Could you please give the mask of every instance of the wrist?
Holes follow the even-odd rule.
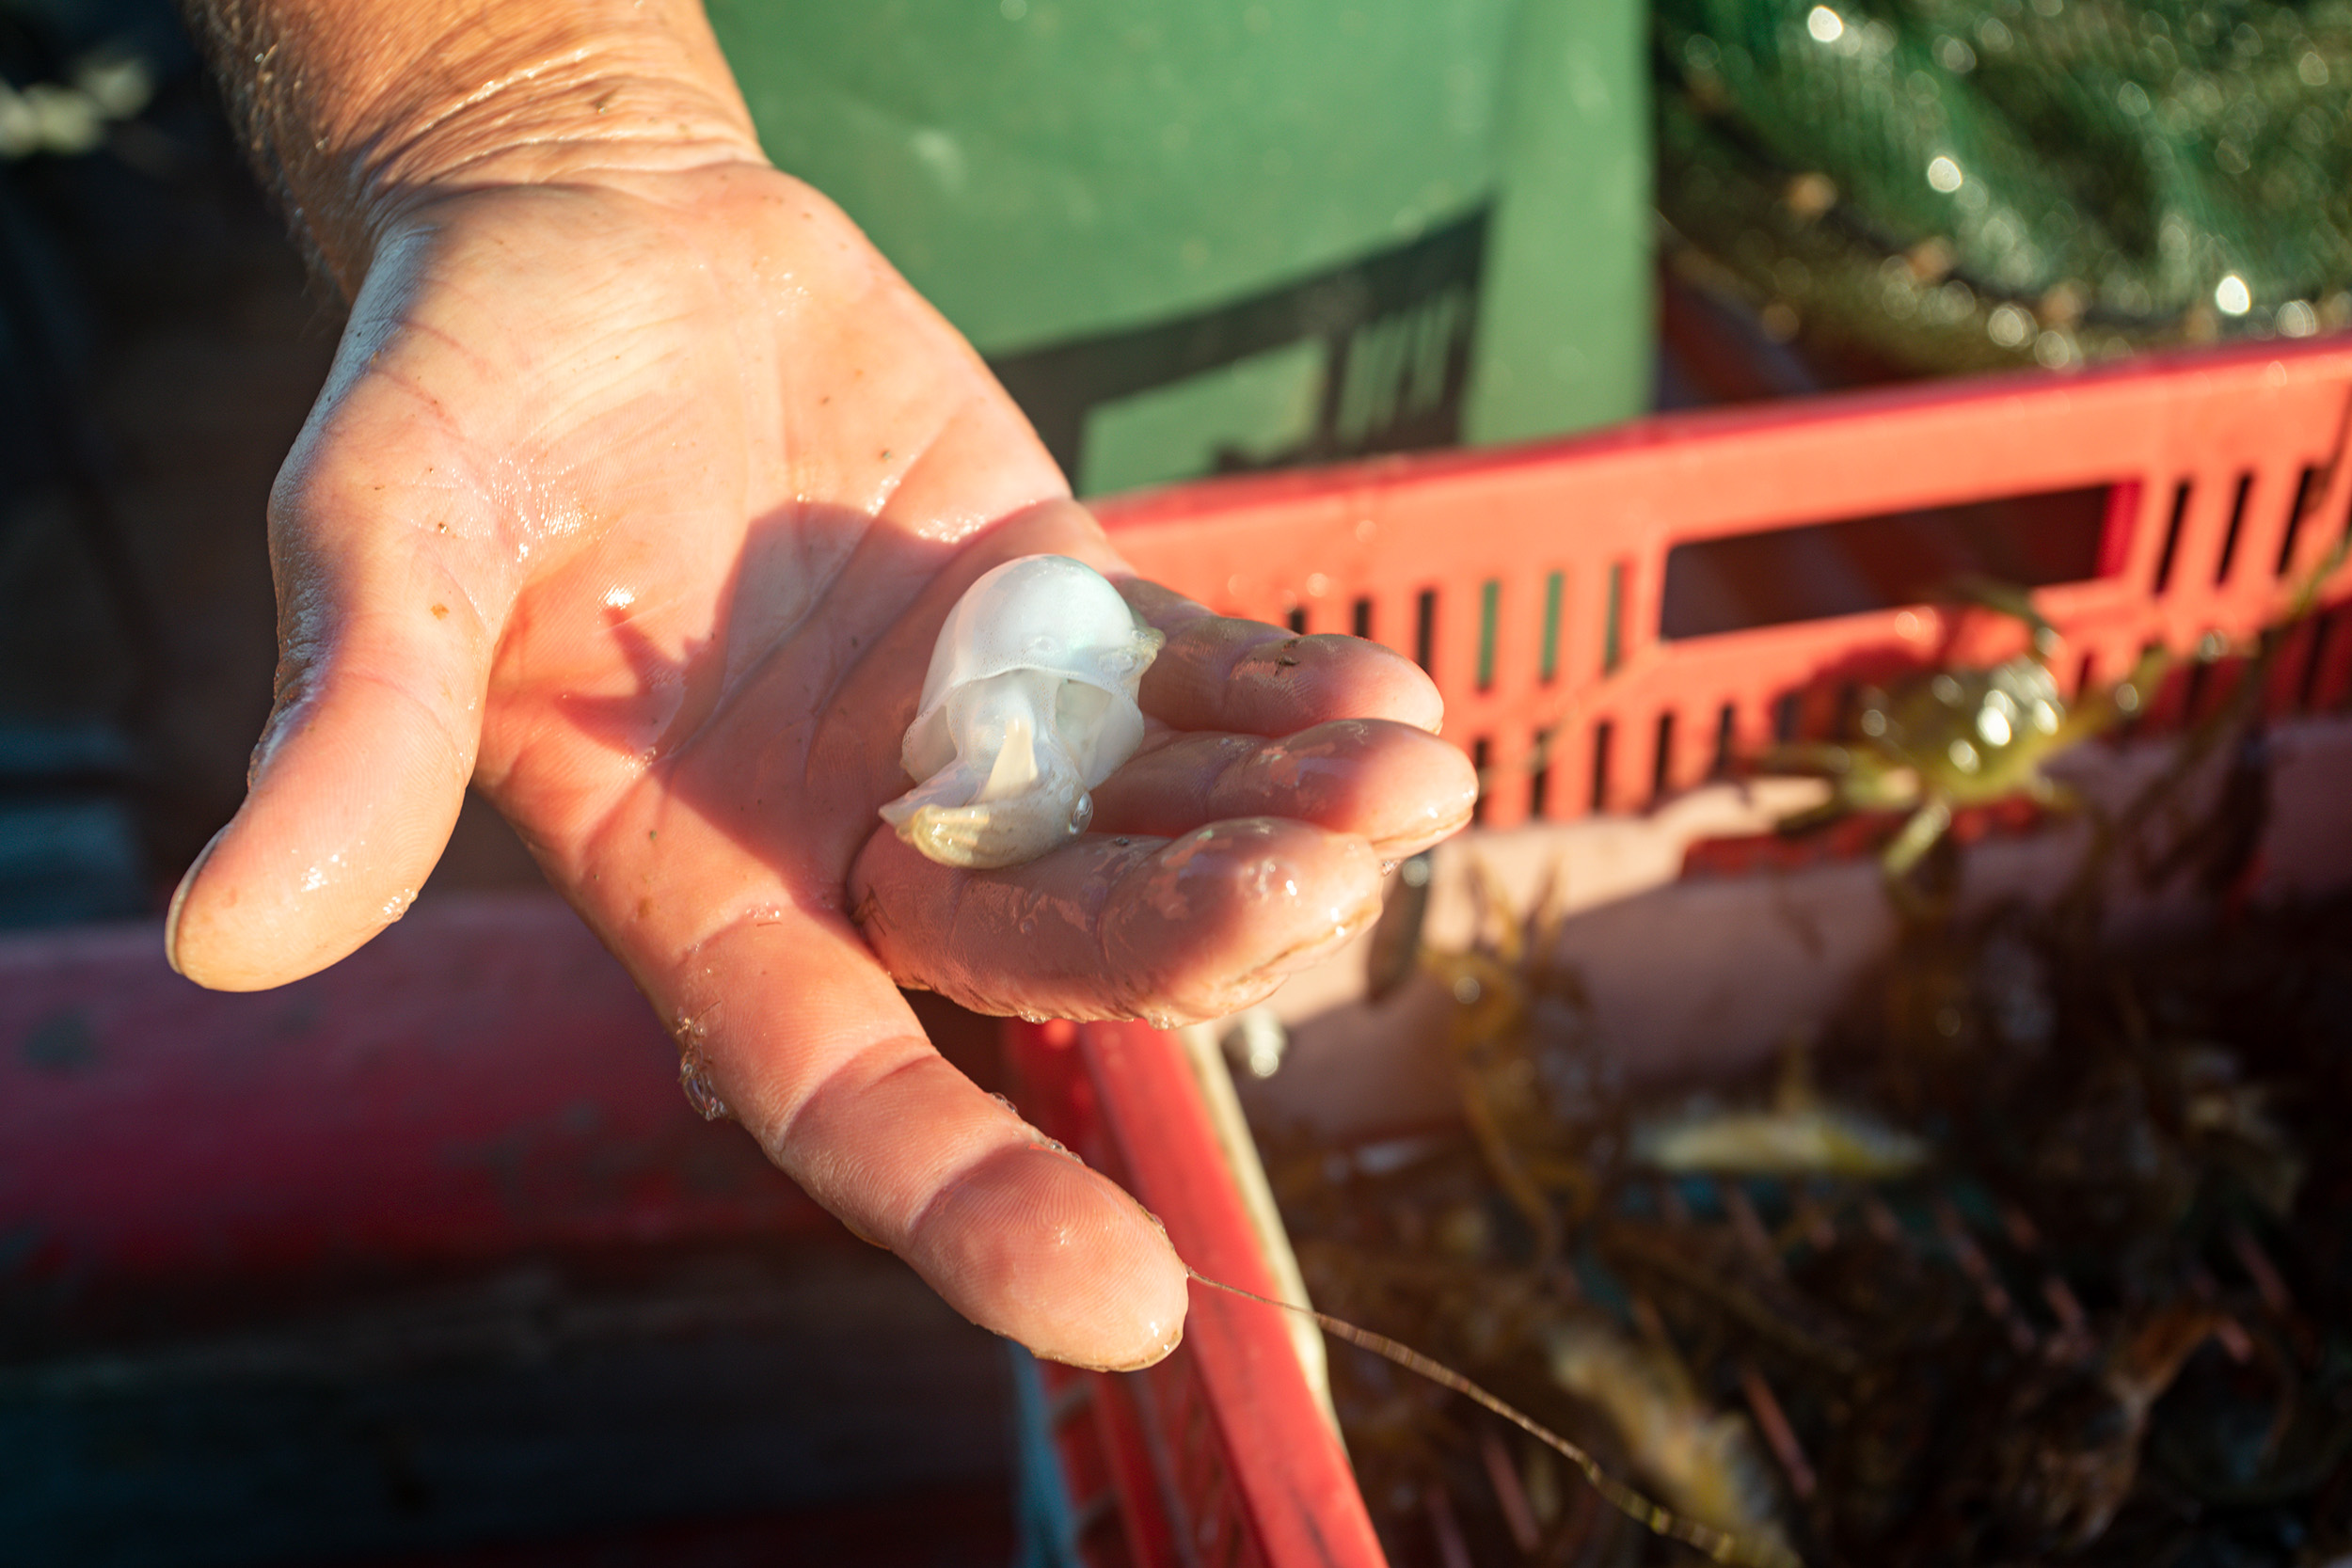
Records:
[[[275,178],[298,230],[347,296],[357,293],[383,230],[419,204],[453,191],[493,185],[582,182],[618,171],[658,171],[762,158],[748,114],[695,0],[195,0],[257,158]]]

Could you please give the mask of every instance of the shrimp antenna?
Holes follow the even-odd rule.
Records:
[[[1203,1275],[1186,1264],[1186,1275],[1200,1284],[1249,1301],[1311,1319],[1327,1334],[1371,1353],[1469,1400],[1517,1427],[1565,1458],[1605,1501],[1655,1534],[1689,1545],[1716,1562],[1752,1568],[1803,1568],[1802,1560],[1777,1541],[1751,1539],[1681,1516],[1613,1477],[1588,1452],[1454,1370],[1404,1344],[1307,1306],[1262,1295]]]

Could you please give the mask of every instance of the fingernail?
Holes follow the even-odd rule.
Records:
[[[179,881],[168,906],[166,921],[165,942],[167,961],[175,974],[184,975],[178,953],[181,922],[185,899],[215,849],[229,830],[225,824],[208,841]]]
[[[1181,1323],[1172,1336],[1139,1358],[1128,1362],[1089,1368],[1088,1370],[1108,1372],[1124,1372],[1144,1370],[1165,1359],[1182,1344],[1184,1333]]]
[[[851,1236],[870,1246],[887,1251],[896,1251],[890,1245],[843,1215],[835,1212],[834,1217]]]
[[[1183,1342],[1186,1320],[1180,1318],[1169,1334],[1137,1357],[1126,1361],[1100,1363],[1088,1362],[1066,1355],[1058,1355],[1038,1351],[1031,1347],[1031,1353],[1042,1358],[1097,1372],[1122,1372],[1138,1370],[1156,1364],[1173,1353]]]
[[[1331,957],[1376,923],[1383,908],[1377,891],[1351,911],[1341,913],[1327,931],[1282,953],[1255,973],[1261,976],[1286,974]]]

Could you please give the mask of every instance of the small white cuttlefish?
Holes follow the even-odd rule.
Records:
[[[1141,623],[1109,581],[1068,556],[1036,555],[1007,562],[980,577],[963,594],[942,628],[901,756],[915,789],[880,808],[899,837],[934,862],[975,870],[1009,866],[1031,861],[1084,832],[1093,815],[1090,791],[1135,753],[1144,735],[1138,684],[1165,638]]]

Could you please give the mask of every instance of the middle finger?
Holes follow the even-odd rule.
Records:
[[[1074,1019],[1145,1018],[1162,1025],[1224,1015],[1263,998],[1292,971],[1334,950],[1378,916],[1379,858],[1365,839],[1277,817],[1215,822],[1173,839],[1092,834],[1036,861],[993,871],[964,871],[930,861],[885,831],[869,840],[850,878],[852,919],[899,984],[926,987],[978,1011]]]
[[[1341,720],[1279,738],[1227,734],[1180,734],[1165,736],[1129,761],[1094,791],[1093,829],[1097,833],[1176,836],[1208,822],[1245,816],[1282,816],[1365,838],[1382,859],[1398,859],[1427,847],[1468,824],[1479,789],[1475,771],[1459,750],[1413,725],[1379,720]]]

